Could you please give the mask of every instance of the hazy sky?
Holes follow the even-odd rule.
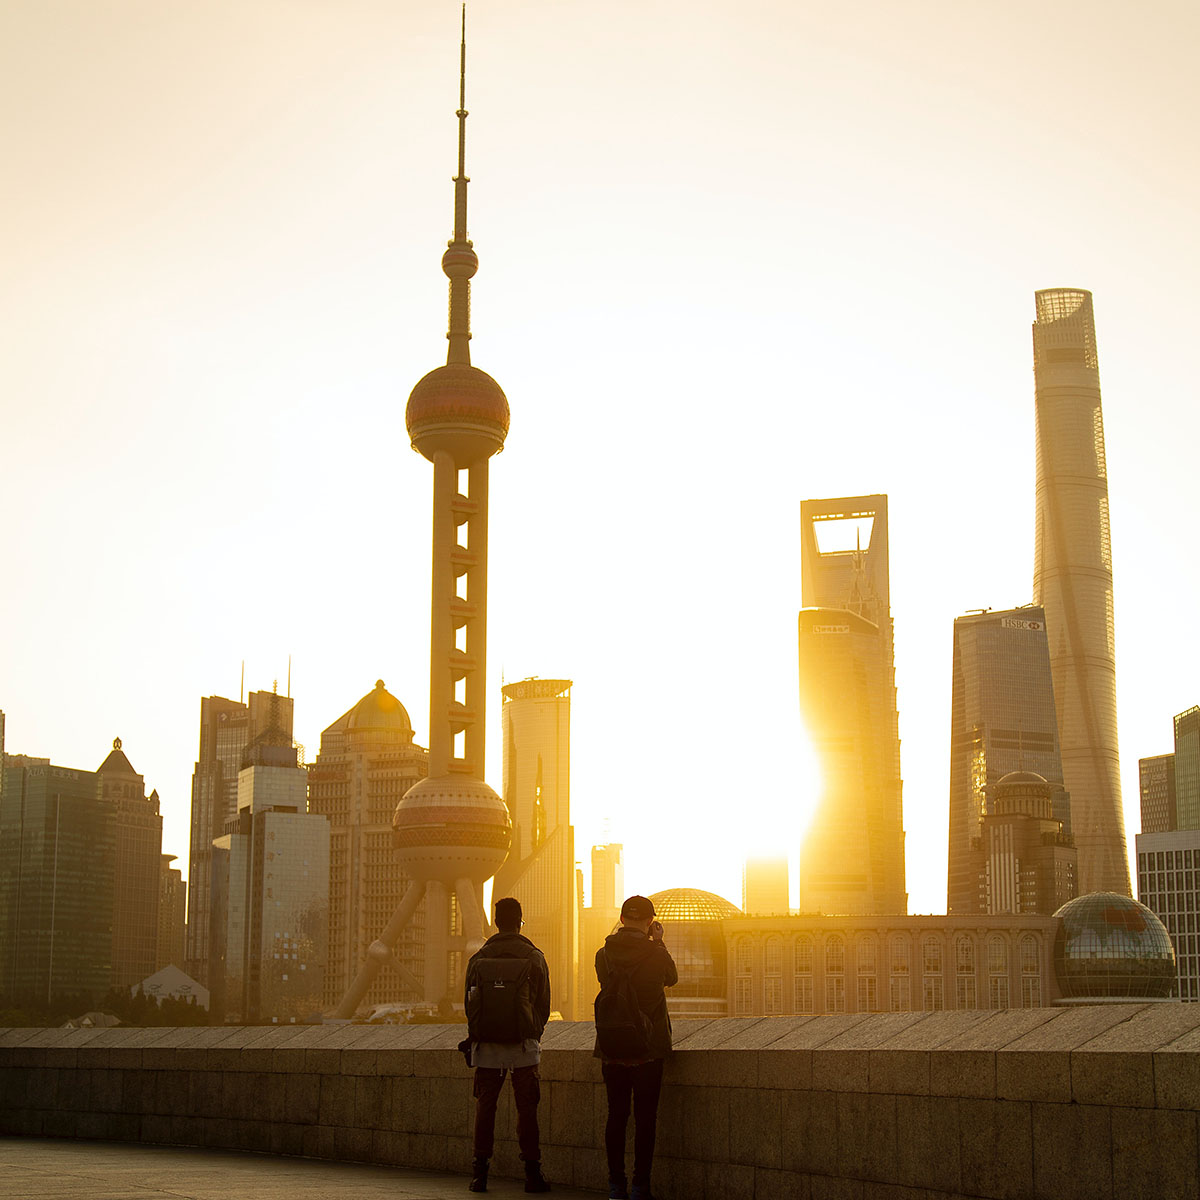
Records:
[[[1195,534],[1197,220],[1198,7],[1192,2],[860,3],[472,0],[469,15],[470,230],[482,263],[473,291],[474,361],[503,384],[514,414],[507,449],[492,465],[488,779],[500,785],[499,683],[533,674],[574,678],[572,803],[580,856],[604,837],[625,841],[629,889],[702,886],[740,901],[740,854],[754,844],[794,849],[807,800],[797,712],[800,500],[887,492],[911,911],[944,911],[952,619],[969,608],[1028,602],[1033,558],[1034,419],[1029,325],[1036,288],[1076,285],[1094,291],[1111,485],[1121,745],[1129,846],[1138,827],[1137,757],[1171,749],[1171,715],[1200,701]],[[403,408],[413,383],[445,358],[446,283],[438,262],[451,231],[459,13],[456,0],[6,0],[0,7],[0,329],[0,706],[8,715],[8,750],[94,770],[116,736],[164,803],[164,849],[185,861],[200,696],[256,688],[292,672],[298,737],[314,757],[322,730],[383,677],[427,743],[431,467],[408,447]]]

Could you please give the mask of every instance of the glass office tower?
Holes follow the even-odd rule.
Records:
[[[981,837],[987,789],[1012,771],[1033,772],[1055,786],[1052,809],[1065,834],[1071,834],[1070,802],[1062,786],[1063,777],[1044,611],[1035,605],[1014,609],[969,614],[955,619],[953,636],[952,701],[947,911],[956,914],[981,911],[979,869],[973,844]]]

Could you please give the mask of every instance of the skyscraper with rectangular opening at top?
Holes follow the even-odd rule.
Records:
[[[907,911],[899,740],[889,588],[887,496],[875,495],[802,502],[801,552],[803,609],[798,624],[801,711],[818,757],[823,783],[818,805],[801,851],[799,909],[834,914],[902,914]]]

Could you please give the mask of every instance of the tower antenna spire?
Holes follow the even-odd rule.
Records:
[[[447,364],[470,364],[470,280],[477,270],[478,262],[467,232],[467,200],[469,179],[465,170],[465,143],[467,111],[465,101],[466,46],[465,37],[466,7],[465,2],[462,6],[462,19],[460,51],[460,81],[459,104],[456,114],[458,121],[458,150],[457,173],[454,179],[454,233],[442,262],[443,270],[450,280],[450,321],[447,336],[449,343]]]

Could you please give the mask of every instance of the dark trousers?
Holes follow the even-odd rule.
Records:
[[[608,1102],[608,1115],[605,1132],[605,1143],[610,1180],[619,1181],[625,1179],[625,1148],[627,1124],[632,1107],[635,1123],[633,1184],[649,1187],[655,1142],[657,1110],[661,1090],[664,1060],[657,1059],[634,1066],[605,1063],[602,1067]]]
[[[512,1082],[517,1114],[517,1135],[521,1159],[528,1162],[540,1162],[540,1136],[537,1112],[540,1095],[540,1079],[538,1065],[511,1068]],[[475,1069],[473,1094],[476,1099],[476,1112],[474,1130],[474,1155],[478,1158],[491,1158],[494,1147],[494,1130],[497,1105],[507,1069],[479,1067]]]

